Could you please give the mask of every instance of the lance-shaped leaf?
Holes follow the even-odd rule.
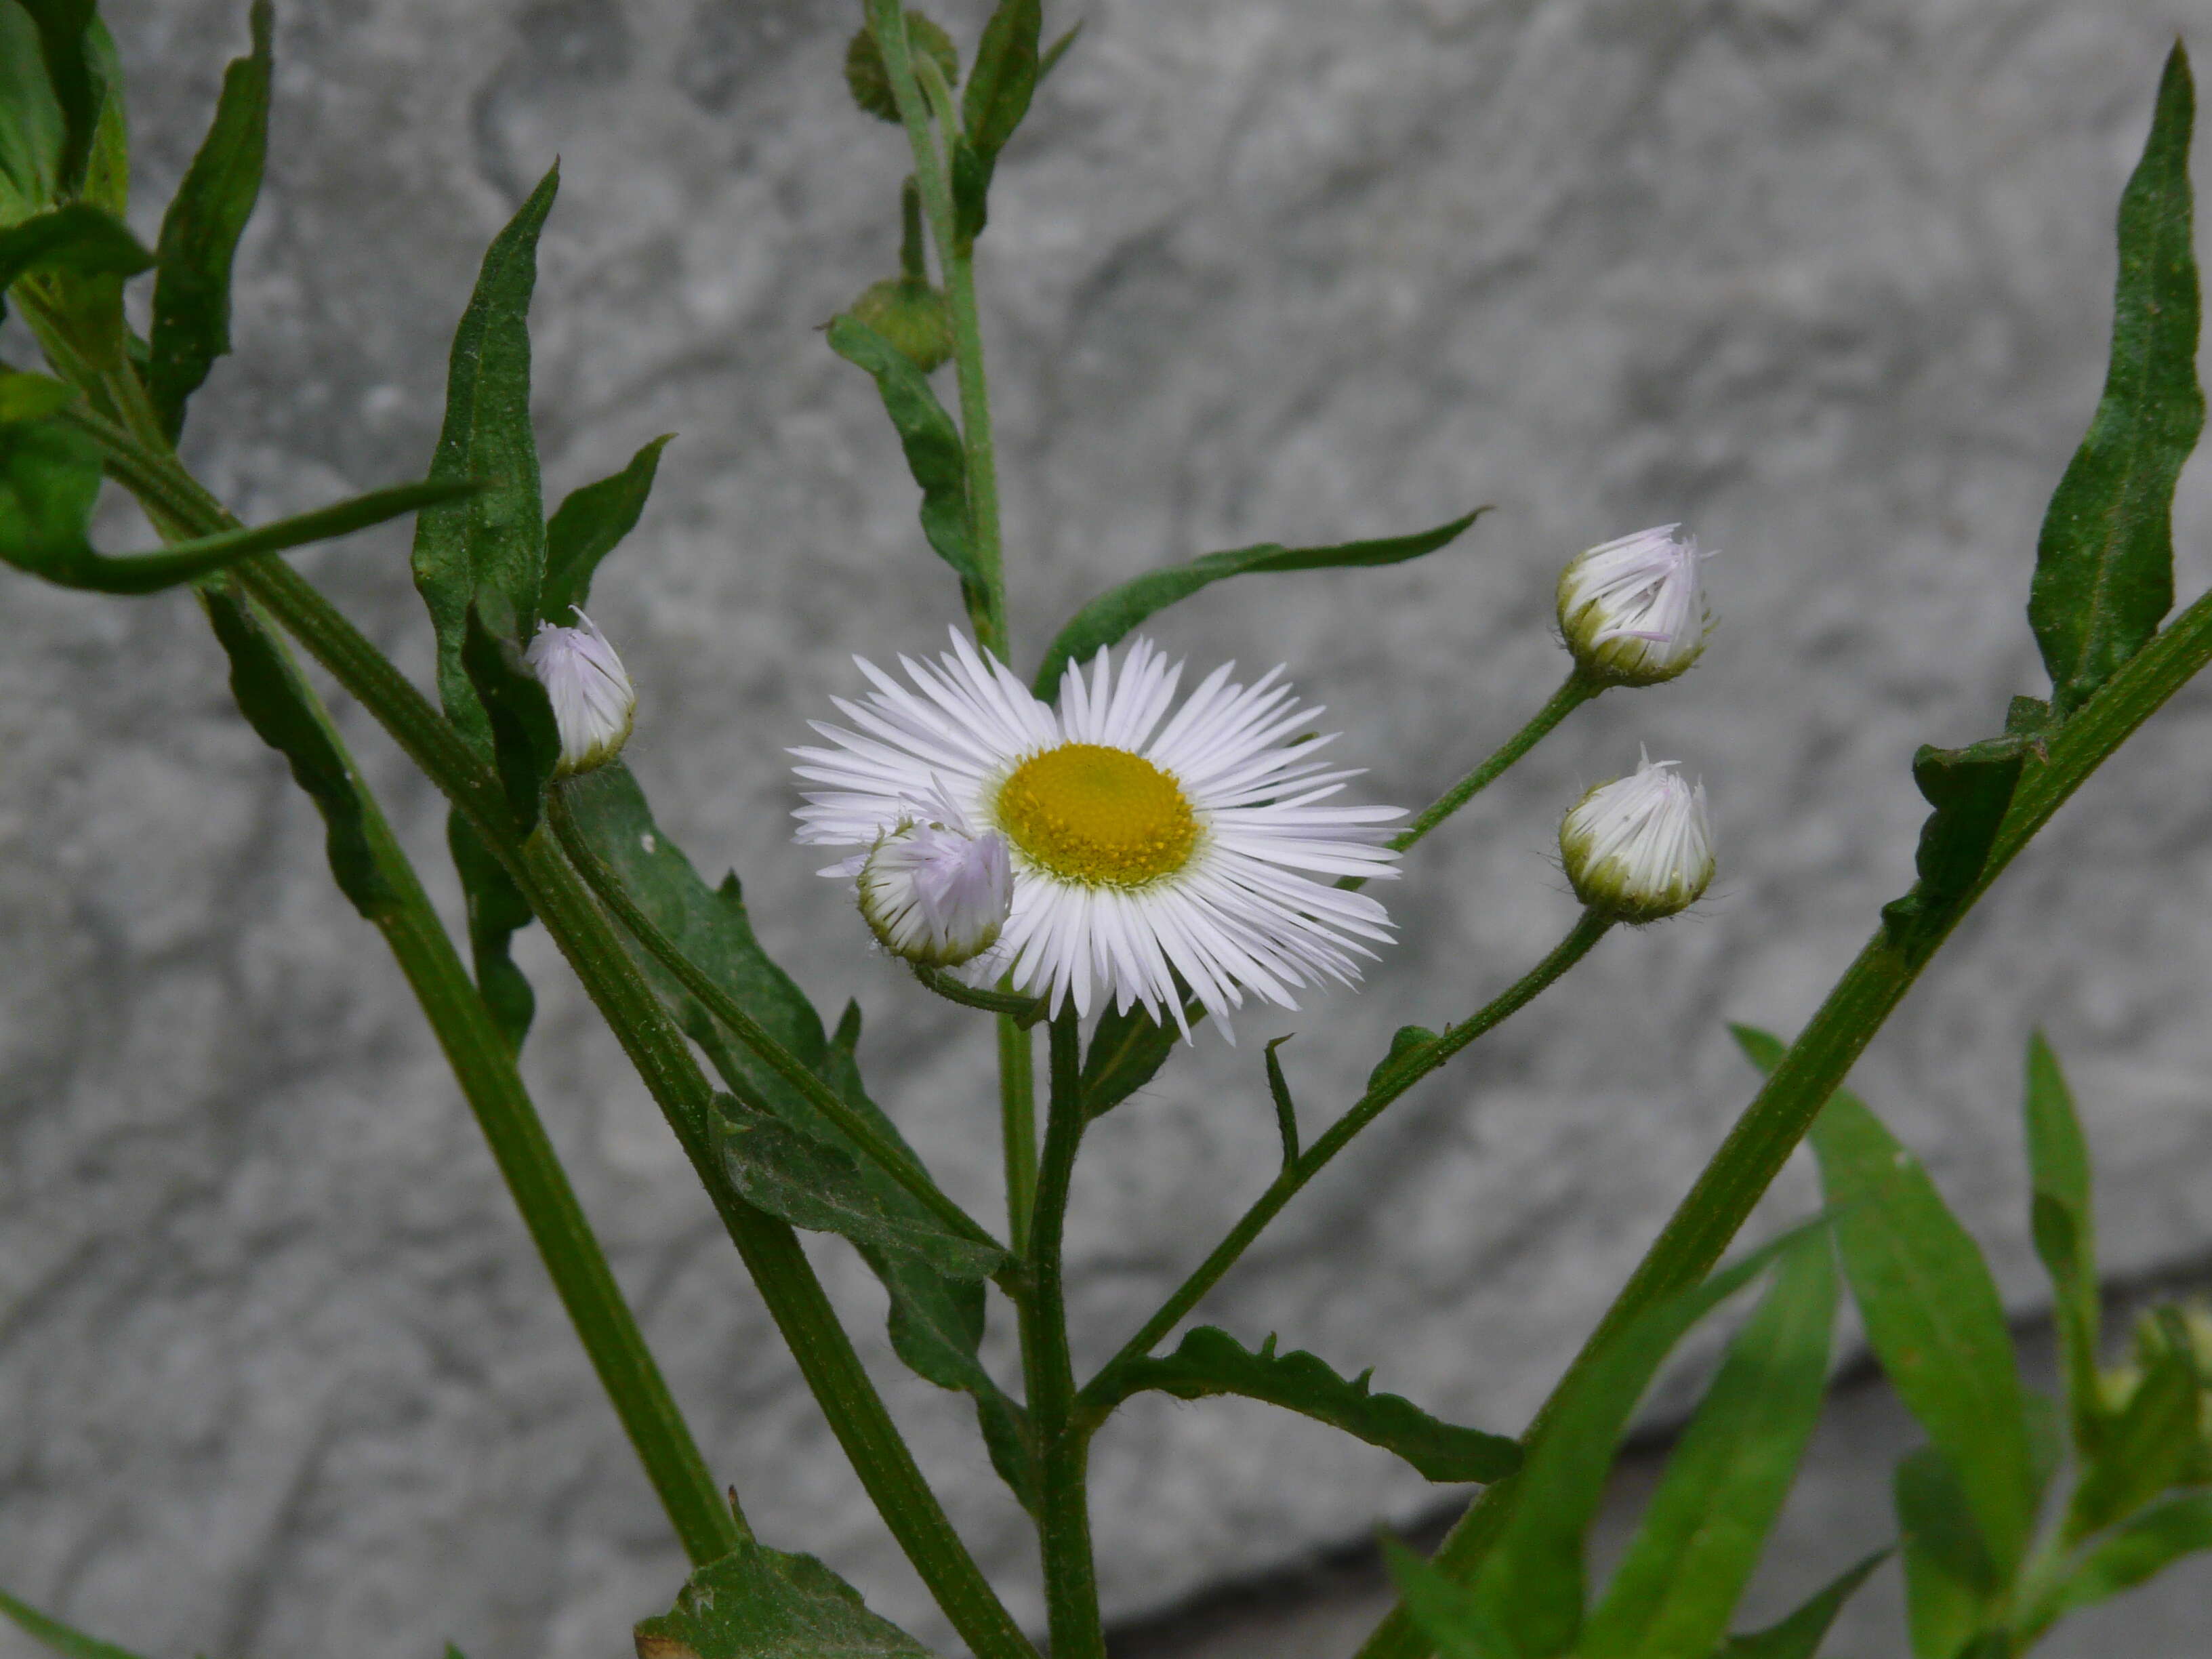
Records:
[[[1154,1020],[1141,1003],[1122,1012],[1109,1007],[1101,1017],[1085,1052],[1079,1080],[1086,1121],[1097,1117],[1129,1097],[1155,1076],[1177,1042],[1176,1028]]]
[[[1039,45],[1042,25],[1042,0],[1000,0],[981,35],[975,61],[963,94],[963,125],[967,141],[987,163],[994,161],[1027,112],[1039,74]]]
[[[1765,1299],[1732,1340],[1691,1422],[1677,1443],[1634,1538],[1577,1647],[1580,1659],[1705,1659],[1723,1636],[1795,1476],[1824,1401],[1838,1291],[1831,1245],[1816,1235],[1784,1256]]]
[[[1274,542],[1208,554],[1189,562],[1150,572],[1095,598],[1079,610],[1048,647],[1032,684],[1036,695],[1048,701],[1056,695],[1064,668],[1120,640],[1152,615],[1218,581],[1242,574],[1389,565],[1410,560],[1446,546],[1489,509],[1480,507],[1458,519],[1413,535],[1316,548],[1288,548]]]
[[[1844,1603],[1891,1553],[1884,1549],[1869,1554],[1776,1625],[1761,1631],[1733,1636],[1717,1651],[1714,1659],[1814,1659],[1820,1645]]]
[[[1425,1560],[1387,1537],[1382,1540],[1385,1562],[1411,1620],[1435,1647],[1440,1659],[1522,1659],[1521,1652],[1486,1614],[1471,1589],[1449,1578]]]
[[[182,428],[186,399],[205,380],[215,360],[229,351],[230,287],[234,251],[258,195],[265,156],[270,96],[271,9],[268,0],[256,0],[250,11],[251,51],[228,65],[214,120],[163,217],[145,378],[155,409],[173,441]]]
[[[0,1612],[31,1637],[64,1659],[138,1659],[131,1651],[84,1633],[46,1613],[4,1591],[0,1591]]]
[[[617,761],[562,785],[578,827],[635,901],[699,969],[710,975],[788,1051],[818,1075],[872,1126],[884,1142],[912,1157],[902,1138],[863,1088],[856,1060],[859,1011],[849,1007],[833,1039],[804,994],[758,945],[734,874],[716,889],[703,883],[683,853],[654,823],[645,798],[628,769]],[[978,1356],[985,1326],[984,1286],[975,1279],[949,1277],[915,1254],[867,1245],[861,1251],[890,1296],[888,1334],[901,1360],[932,1383],[971,1394],[996,1468],[1026,1502],[1034,1498],[1034,1473],[1023,1415],[982,1367]],[[651,956],[640,952],[640,963],[689,1036],[700,1044],[734,1097],[853,1158],[866,1187],[887,1212],[910,1223],[929,1216],[919,1200],[866,1158],[793,1089],[741,1045]]]
[[[2062,717],[2081,705],[2150,639],[2173,601],[2170,514],[2176,480],[2203,426],[2204,399],[2194,372],[2200,309],[2187,163],[2193,119],[2193,87],[2186,55],[2177,43],[2166,66],[2145,149],[2120,201],[2113,336],[2107,381],[2091,425],[2051,502],[2040,536],[2028,613],[2054,686],[2053,705]]]
[[[511,956],[512,936],[536,920],[527,899],[462,812],[455,808],[447,816],[447,843],[463,891],[472,962],[481,997],[512,1051],[519,1053],[534,1017],[535,993]]]
[[[337,886],[363,917],[373,921],[392,914],[398,897],[377,866],[368,836],[361,786],[329,729],[319,716],[289,655],[243,598],[229,591],[210,590],[203,598],[214,633],[230,661],[229,686],[242,714],[262,740],[285,757],[295,782],[309,796],[325,823],[325,852]]]
[[[872,376],[901,443],[912,476],[923,492],[919,517],[927,542],[961,579],[963,593],[980,592],[982,583],[968,539],[965,459],[961,434],[919,368],[881,334],[848,314],[841,314],[830,323],[826,337],[832,349]]]
[[[123,595],[147,594],[208,575],[249,558],[341,536],[465,495],[468,483],[417,483],[375,492],[277,523],[180,542],[161,550],[124,556],[100,555],[88,544],[88,530],[100,483],[100,453],[93,441],[69,425],[52,420],[0,426],[0,561],[62,586]]]
[[[35,26],[47,82],[63,118],[64,131],[57,184],[61,194],[74,194],[84,185],[91,163],[96,132],[109,92],[109,65],[100,50],[94,0],[18,0]]]
[[[599,563],[633,530],[642,513],[653,483],[661,451],[675,434],[657,436],[640,449],[621,472],[571,492],[546,526],[546,560],[540,612],[547,620],[567,625],[572,611],[588,603],[590,586]]]
[[[501,594],[487,587],[466,611],[462,665],[488,721],[496,769],[519,834],[526,836],[536,824],[544,791],[560,758],[560,738],[549,693],[526,660],[513,629],[513,616]]]
[[[1037,83],[1042,84],[1051,74],[1075,43],[1084,28],[1084,20],[1079,20],[1059,37],[1042,55],[1036,78]]]
[[[2045,1037],[2039,1030],[2032,1034],[2027,1043],[2023,1110],[2033,1188],[2031,1223],[2035,1248],[2053,1282],[2056,1313],[2075,1444],[2086,1455],[2094,1449],[2105,1421],[2098,1373],[2102,1318],[2097,1277],[2090,1154],[2066,1079]]]
[[[15,222],[43,210],[57,201],[64,135],[63,117],[46,72],[38,28],[28,13],[15,5],[0,5],[0,222]]]
[[[1958,1659],[1964,1649],[1993,1621],[2001,1600],[2004,1580],[1991,1558],[1964,1484],[1950,1461],[1935,1446],[1924,1446],[1901,1459],[1893,1474],[1893,1492],[1905,1577],[1909,1635],[1916,1659]]]
[[[2212,1492],[2196,1492],[2166,1501],[2134,1516],[2087,1552],[2072,1571],[2025,1620],[2025,1630],[2032,1637],[2060,1618],[2145,1583],[2179,1559],[2212,1548]]]
[[[464,504],[422,516],[415,540],[411,567],[436,630],[438,685],[447,717],[484,759],[493,759],[492,728],[463,660],[470,606],[487,590],[503,598],[514,620],[514,638],[526,641],[538,620],[545,544],[538,461],[530,416],[531,356],[526,317],[535,282],[537,241],[558,188],[557,167],[548,173],[489,248],[451,348],[445,416],[429,475],[434,479],[480,479],[484,486]]]
[[[1520,1447],[1512,1438],[1443,1423],[1399,1395],[1370,1392],[1371,1369],[1350,1380],[1340,1376],[1318,1357],[1304,1350],[1278,1354],[1273,1334],[1254,1352],[1218,1328],[1199,1327],[1187,1333],[1175,1353],[1142,1359],[1123,1367],[1121,1381],[1127,1393],[1156,1389],[1187,1400],[1229,1394],[1266,1401],[1331,1425],[1402,1458],[1431,1481],[1488,1482],[1502,1479],[1519,1466]]]
[[[1899,949],[1915,956],[1932,949],[1943,925],[1979,879],[2020,779],[2033,737],[2014,733],[1948,751],[1923,744],[1912,763],[1916,785],[1934,810],[1923,825],[1916,854],[1917,883],[1909,895],[1884,907],[1882,915],[1887,938]]]
[[[923,1645],[866,1607],[860,1594],[811,1555],[787,1554],[750,1542],[693,1572],[670,1613],[640,1623],[634,1632],[637,1659],[931,1659]]]
[[[0,232],[0,291],[25,276],[46,273],[59,273],[81,276],[131,276],[154,266],[155,260],[120,220],[97,207],[76,202],[27,219]]]

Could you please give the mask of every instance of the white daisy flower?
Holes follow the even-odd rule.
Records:
[[[859,908],[879,942],[897,956],[932,969],[958,966],[981,954],[997,942],[1013,901],[1012,866],[1006,837],[994,831],[976,837],[945,823],[907,823],[896,826],[878,841],[857,872]]]
[[[1702,653],[1711,623],[1699,573],[1703,558],[1694,536],[1677,536],[1678,524],[1656,526],[1588,550],[1570,562],[1560,576],[1558,592],[1559,620],[1564,636],[1582,670],[1601,684],[1638,686],[1659,684],[1682,674]]]
[[[587,617],[576,608],[577,628],[543,623],[530,642],[524,657],[549,696],[561,744],[556,775],[567,775],[596,768],[614,758],[626,743],[633,727],[636,700],[634,688],[615,649]]]
[[[1012,908],[996,947],[969,974],[1009,974],[1020,990],[1086,1015],[1097,1002],[1182,1021],[1185,988],[1217,1017],[1253,995],[1289,1008],[1293,989],[1325,980],[1352,983],[1367,941],[1389,942],[1389,920],[1374,898],[1334,886],[1336,877],[1387,878],[1397,873],[1379,825],[1402,816],[1401,808],[1320,805],[1354,775],[1313,758],[1329,738],[1296,737],[1319,710],[1298,708],[1277,668],[1248,688],[1230,682],[1233,664],[1218,668],[1170,715],[1182,671],[1145,639],[1132,641],[1116,672],[1108,650],[1064,673],[1057,712],[955,631],[952,651],[931,665],[901,658],[913,690],[864,659],[855,659],[875,689],[864,702],[836,702],[854,730],[814,723],[833,746],[795,749],[798,776],[822,787],[805,793],[798,839],[805,844],[869,846],[902,823],[939,819],[1004,836],[1012,856]],[[853,860],[823,873],[851,875]]]
[[[1593,789],[1567,814],[1560,827],[1559,843],[1567,876],[1578,898],[1589,908],[1633,924],[1656,921],[1684,910],[1703,893],[1716,872],[1714,842],[1704,786],[1684,780],[1675,762],[1654,762],[1643,754],[1638,773]]]

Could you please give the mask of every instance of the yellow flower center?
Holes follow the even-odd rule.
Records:
[[[1071,742],[1032,757],[1016,769],[1000,788],[995,806],[1000,826],[1026,856],[1060,878],[1088,885],[1139,886],[1173,873],[1185,866],[1199,841],[1200,829],[1190,805],[1173,776],[1139,756],[1114,747]]]

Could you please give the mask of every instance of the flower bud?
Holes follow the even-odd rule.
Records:
[[[1600,685],[1644,686],[1670,680],[1685,672],[1702,652],[1711,623],[1698,571],[1702,560],[1694,536],[1677,537],[1678,525],[1653,527],[1588,550],[1570,562],[1559,579],[1559,624],[1582,672]]]
[[[1563,820],[1559,838],[1566,874],[1577,897],[1589,908],[1617,920],[1638,924],[1656,921],[1684,910],[1703,893],[1715,873],[1713,841],[1704,787],[1682,779],[1674,762],[1652,763],[1646,754],[1635,775],[1592,789]]]
[[[1012,877],[1007,842],[995,830],[976,837],[940,823],[905,823],[884,835],[867,854],[858,873],[859,908],[878,940],[896,955],[928,968],[954,967],[973,959],[995,943],[1012,908]]]
[[[525,653],[526,660],[550,696],[561,749],[555,775],[564,776],[594,769],[614,758],[629,738],[634,722],[636,694],[618,656],[600,630],[577,608],[577,627],[542,624]]]
[[[871,285],[848,307],[848,315],[875,331],[926,374],[940,367],[954,355],[957,343],[949,302],[942,293],[925,282],[892,277]]]
[[[896,125],[902,119],[881,49],[871,29],[864,26],[850,39],[843,70],[848,89],[856,105],[864,112]],[[958,52],[950,35],[939,24],[916,10],[904,13],[909,52],[927,54],[935,61],[949,87],[958,81]]]

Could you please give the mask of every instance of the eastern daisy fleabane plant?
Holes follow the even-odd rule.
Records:
[[[526,649],[525,659],[549,695],[561,745],[556,775],[568,775],[596,768],[614,758],[626,743],[634,724],[636,699],[632,684],[615,649],[588,617],[576,609],[576,627],[543,623]]]
[[[1588,550],[1568,562],[1559,580],[1558,607],[1561,632],[1582,672],[1600,685],[1643,686],[1663,683],[1686,672],[1702,652],[1711,624],[1699,569],[1705,557],[1693,535],[1680,535],[1679,524],[1646,529]]]
[[[1013,893],[1012,865],[1006,837],[994,830],[976,836],[945,822],[907,822],[893,827],[860,861],[855,876],[860,912],[880,944],[901,957],[928,968],[959,967],[983,953],[997,941],[1010,913]]]
[[[1297,706],[1278,667],[1249,687],[1231,682],[1232,664],[1214,670],[1170,715],[1182,669],[1142,637],[1130,642],[1117,667],[1109,649],[1064,672],[1056,710],[959,634],[933,665],[901,658],[911,690],[863,659],[855,659],[875,689],[863,702],[832,700],[854,729],[814,722],[832,746],[794,749],[797,775],[807,783],[798,839],[810,845],[872,846],[902,824],[954,816],[963,832],[1003,836],[1011,859],[1012,908],[995,948],[968,969],[971,978],[1008,975],[1016,988],[1084,1014],[1103,1001],[1183,1024],[1186,994],[1219,1018],[1252,995],[1291,1007],[1294,990],[1324,981],[1355,982],[1366,943],[1390,940],[1388,915],[1373,897],[1333,885],[1337,878],[1385,878],[1396,873],[1380,826],[1403,816],[1396,807],[1322,804],[1356,774],[1314,758],[1330,737],[1296,737],[1321,710]],[[850,874],[851,860],[823,873]]]
[[[1654,921],[1682,911],[1703,894],[1716,872],[1714,844],[1704,785],[1684,779],[1675,761],[1652,762],[1646,753],[1635,774],[1593,789],[1565,816],[1559,839],[1566,874],[1577,897],[1594,911],[1630,923]]]

